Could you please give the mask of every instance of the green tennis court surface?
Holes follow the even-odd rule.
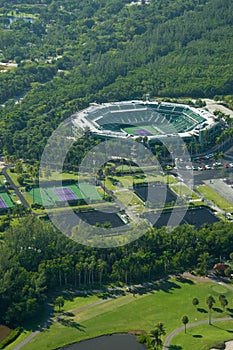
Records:
[[[101,200],[102,197],[94,185],[86,183],[81,183],[80,186],[76,185],[63,186],[64,194],[63,199],[57,194],[59,189],[61,189],[61,187],[34,188],[29,191],[29,194],[32,198],[34,203],[47,206],[51,206],[56,203],[61,202],[70,201],[69,197],[65,195],[67,189],[69,189],[69,195],[71,191],[73,193],[72,200],[83,200],[87,199],[95,201]]]
[[[2,202],[1,208],[10,208],[14,206],[14,204],[10,196],[8,196],[10,195],[6,193],[2,193],[0,194],[0,198],[1,204]]]

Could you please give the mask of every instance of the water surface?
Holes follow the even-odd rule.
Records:
[[[85,341],[73,344],[63,348],[60,348],[60,350],[145,350],[145,349],[144,345],[138,343],[135,336],[127,334],[115,334],[113,335],[103,336]]]

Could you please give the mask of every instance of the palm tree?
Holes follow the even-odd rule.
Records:
[[[166,333],[165,329],[164,328],[164,324],[161,322],[157,323],[155,326],[155,328],[158,329],[160,336],[167,334]]]
[[[155,348],[153,349],[158,349],[162,347],[162,341],[160,337],[159,330],[157,329],[155,329],[150,332],[151,342],[150,341],[151,345]]]
[[[207,304],[209,309],[209,326],[211,323],[211,311],[215,302],[215,298],[214,300],[213,296],[209,296],[206,301]]]
[[[183,316],[182,321],[183,325],[184,323],[185,329],[185,334],[186,332],[186,326],[189,321],[189,320],[188,316]]]
[[[192,303],[195,307],[196,306],[200,303],[199,302],[198,298],[193,298]]]
[[[155,329],[150,332],[151,341],[151,345],[157,350],[161,348],[163,344],[161,337],[161,336],[166,334],[166,332],[164,328],[164,324],[161,322],[159,322],[159,323],[155,325]]]
[[[203,254],[202,252],[198,258],[198,264],[199,270],[201,274],[206,276],[207,275],[208,267],[210,256],[208,252],[203,252]]]
[[[58,306],[60,312],[61,307],[65,306],[64,305],[65,300],[64,300],[63,296],[58,296],[54,301],[54,305],[57,306]]]
[[[166,275],[167,269],[169,266],[169,257],[170,259],[169,253],[168,251],[164,251],[162,257],[163,262],[164,266],[164,271]]]

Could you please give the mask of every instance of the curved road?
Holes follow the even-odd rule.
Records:
[[[213,283],[213,282],[224,286],[232,291],[233,291],[233,287],[223,282],[218,280],[214,280],[210,278],[206,278],[195,276],[192,275],[188,273],[184,273],[183,276],[187,278],[190,278],[195,280],[209,283]],[[163,346],[163,350],[165,350],[169,349],[170,344],[175,335],[176,335],[181,331],[185,329],[185,327],[183,326],[181,326],[170,333],[167,337],[165,341]],[[189,324],[188,323],[186,327],[189,328],[197,326],[204,324],[208,324],[209,320],[203,320],[193,323]],[[217,323],[215,322],[228,321],[233,320],[233,318],[231,317],[226,317],[224,318],[211,319],[213,320],[211,321]]]
[[[172,332],[169,335],[166,339],[163,346],[163,350],[169,349],[170,344],[174,336],[178,334],[180,331],[184,330],[184,326],[182,326],[176,329]],[[203,320],[201,321],[200,321],[190,324],[187,325],[186,328],[189,328],[205,324],[208,324],[209,320]],[[233,320],[232,317],[224,317],[226,318],[222,318],[212,319],[212,322],[217,323],[215,322],[228,321]]]

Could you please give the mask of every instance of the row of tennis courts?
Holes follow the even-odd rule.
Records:
[[[34,203],[47,206],[51,206],[57,203],[62,203],[67,201],[72,202],[83,200],[99,201],[103,198],[94,185],[87,183],[80,183],[82,184],[71,185],[60,187],[53,187],[33,188],[28,192],[32,198]]]

